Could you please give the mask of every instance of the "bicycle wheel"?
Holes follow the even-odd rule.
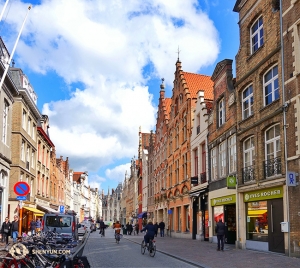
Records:
[[[146,249],[146,245],[144,239],[141,244],[141,253],[144,254]]]
[[[156,247],[155,243],[152,243],[151,247],[149,249],[149,255],[152,257],[154,257],[156,252]]]

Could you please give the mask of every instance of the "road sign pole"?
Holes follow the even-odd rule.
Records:
[[[20,201],[19,206],[20,206],[19,213],[19,229],[18,234],[19,232],[19,237],[22,237],[22,216],[23,218],[22,213],[23,207],[22,209],[23,205],[23,203],[24,202]]]

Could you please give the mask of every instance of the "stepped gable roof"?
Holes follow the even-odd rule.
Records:
[[[186,72],[182,72],[187,83],[188,88],[192,98],[197,98],[197,94],[199,90],[204,90],[204,98],[209,100],[213,100],[213,86],[214,84],[210,76]]]

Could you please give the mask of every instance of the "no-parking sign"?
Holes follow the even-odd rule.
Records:
[[[14,191],[16,195],[21,196],[26,196],[30,191],[30,187],[28,183],[23,181],[19,182],[17,182],[14,186]]]

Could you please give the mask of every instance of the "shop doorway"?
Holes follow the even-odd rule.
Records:
[[[225,230],[225,242],[228,244],[235,244],[236,238],[236,205],[234,204],[230,205],[225,205],[224,208],[224,212]]]
[[[284,246],[284,234],[281,230],[281,225],[280,223],[284,221],[283,214],[283,203],[282,199],[271,199],[273,200],[268,200],[268,235],[269,247],[269,251],[280,253],[285,253]]]

